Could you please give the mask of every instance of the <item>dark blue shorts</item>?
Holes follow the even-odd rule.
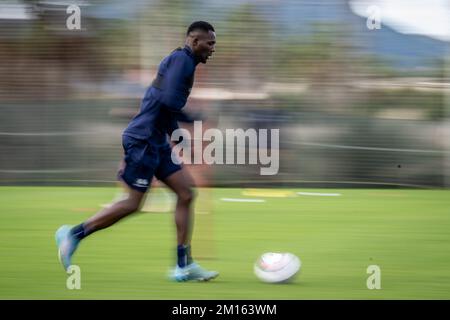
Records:
[[[181,169],[181,165],[174,163],[171,158],[171,148],[169,144],[161,146],[154,146],[143,140],[136,139],[126,135],[122,135],[122,142],[124,150],[124,155],[125,167],[119,171],[118,176],[121,179],[131,188],[141,192],[146,192],[149,187],[154,175],[158,180],[163,180],[172,174]]]

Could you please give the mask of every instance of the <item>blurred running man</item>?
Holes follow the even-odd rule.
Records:
[[[143,98],[140,111],[132,120],[123,133],[122,140],[124,151],[124,166],[118,173],[119,180],[127,185],[128,197],[99,212],[84,222],[74,227],[66,225],[59,228],[55,235],[61,263],[66,270],[71,264],[71,259],[81,240],[94,232],[109,227],[125,217],[139,210],[148,189],[154,176],[166,184],[178,197],[175,211],[175,220],[177,235],[177,263],[170,275],[171,279],[177,281],[199,280],[206,281],[218,276],[217,272],[205,270],[193,261],[191,254],[192,207],[194,196],[193,181],[186,169],[171,160],[171,147],[167,138],[178,126],[178,121],[187,118],[181,110],[185,105],[193,85],[196,66],[200,63],[205,63],[215,50],[216,39],[214,27],[205,21],[197,21],[190,25],[186,34],[185,46],[175,50],[160,63],[157,76]]]

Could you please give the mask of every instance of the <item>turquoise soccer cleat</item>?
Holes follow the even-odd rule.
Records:
[[[71,264],[71,259],[74,253],[78,246],[79,242],[70,234],[71,226],[67,225],[63,225],[56,231],[55,236],[56,243],[58,247],[58,253],[59,259],[65,270],[67,270]]]
[[[201,266],[194,262],[188,266],[187,265],[188,271],[188,280],[207,281],[211,280],[217,277],[218,277],[219,273],[215,271],[211,271],[203,269]]]
[[[178,282],[183,282],[188,280],[188,275],[187,268],[182,268],[177,265],[170,273],[169,276],[170,280]]]
[[[198,263],[193,263],[183,268],[178,267],[177,265],[170,275],[171,280],[179,282],[190,281],[208,281],[218,277],[219,273],[215,271],[210,271],[203,269]]]

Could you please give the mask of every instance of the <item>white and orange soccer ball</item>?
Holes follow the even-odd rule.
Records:
[[[298,257],[291,253],[274,253],[271,252],[262,254],[260,258],[256,262],[254,266],[254,273],[261,281],[269,283],[273,283],[288,282],[294,278],[299,272],[301,267],[301,262]]]

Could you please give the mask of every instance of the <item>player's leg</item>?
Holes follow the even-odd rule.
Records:
[[[99,230],[109,227],[123,218],[139,210],[142,201],[153,176],[153,167],[141,159],[152,157],[152,154],[146,154],[147,150],[152,149],[146,147],[145,143],[133,140],[132,142],[127,140],[124,144],[126,165],[119,173],[119,177],[126,186],[128,193],[127,197],[102,210],[84,222],[76,226],[72,227],[65,225],[58,229],[55,236],[58,248],[59,257],[65,269],[69,267],[71,263],[71,258],[78,246],[80,241],[89,235]]]
[[[71,259],[81,240],[87,236],[95,232],[108,227],[134,212],[138,211],[140,204],[145,193],[128,188],[128,196],[126,199],[116,202],[111,206],[102,210],[87,220],[85,222],[73,227],[66,225],[60,227],[56,233],[56,239],[58,247],[58,252],[60,260],[66,270],[71,264]]]
[[[194,189],[194,182],[186,168],[181,168],[166,177],[161,179],[177,196],[177,202],[175,210],[175,221],[177,233],[177,266],[171,275],[172,279],[177,281],[196,280],[207,281],[217,277],[218,273],[214,271],[207,271],[194,262],[191,255],[191,240],[193,228],[194,216],[192,211],[194,198],[195,194]]]
[[[90,234],[94,232],[108,227],[112,225],[130,214],[135,212],[139,210],[142,200],[145,194],[145,192],[134,190],[128,187],[126,187],[128,195],[127,198],[117,202],[111,205],[111,207],[105,208],[93,216],[86,220],[83,224],[85,235]]]
[[[195,195],[194,188],[194,183],[192,178],[189,174],[187,170],[184,168],[177,171],[166,178],[162,181],[176,194],[177,198],[175,212],[175,221],[177,232],[177,245],[189,245],[191,238],[194,217],[192,213],[192,207]]]

